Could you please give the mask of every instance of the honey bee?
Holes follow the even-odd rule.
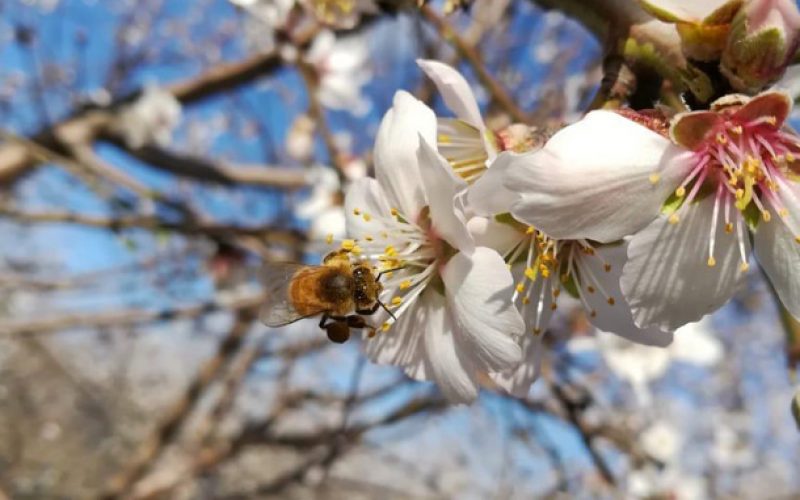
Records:
[[[371,267],[365,263],[352,264],[346,251],[340,250],[327,255],[320,266],[305,265],[294,263],[272,263],[267,265],[264,276],[268,293],[266,301],[260,312],[260,320],[269,327],[283,326],[303,318],[323,314],[318,326],[325,331],[332,342],[343,343],[350,337],[350,328],[370,328],[374,333],[374,328],[368,325],[363,315],[373,315],[381,306],[393,317],[378,297],[383,288],[379,280],[382,274],[374,275]]]

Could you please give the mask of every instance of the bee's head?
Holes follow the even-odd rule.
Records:
[[[359,308],[368,308],[375,303],[378,294],[380,290],[380,285],[376,280],[370,268],[369,267],[360,265],[353,270],[354,286],[354,300]]]

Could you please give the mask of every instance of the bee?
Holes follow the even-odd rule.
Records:
[[[321,266],[304,265],[295,263],[272,263],[267,265],[264,276],[267,289],[267,299],[260,312],[260,320],[269,327],[279,327],[307,317],[323,314],[318,326],[325,331],[332,342],[343,343],[348,340],[351,328],[370,328],[374,334],[375,328],[368,325],[364,315],[372,315],[381,307],[394,317],[378,297],[383,288],[379,280],[382,273],[376,276],[367,263],[351,263],[347,251],[341,250],[326,255]]]

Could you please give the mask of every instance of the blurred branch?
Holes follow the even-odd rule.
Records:
[[[438,14],[430,5],[424,5],[419,8],[423,15],[434,27],[442,38],[452,44],[461,57],[468,62],[476,73],[481,83],[500,107],[508,113],[516,122],[527,123],[529,118],[525,112],[516,105],[513,98],[494,78],[483,63],[480,53],[454,30],[445,19]]]
[[[109,488],[101,498],[110,499],[119,498],[127,492],[158,460],[166,448],[176,440],[180,429],[207,388],[216,380],[222,369],[235,355],[241,346],[244,337],[250,329],[255,311],[244,309],[238,312],[233,326],[219,344],[216,354],[202,366],[179,400],[175,402],[155,431],[140,447],[135,453],[133,458],[111,481]]]
[[[213,312],[229,310],[238,311],[254,308],[263,301],[264,297],[262,293],[240,297],[227,301],[219,300],[196,305],[158,310],[135,309],[94,313],[69,313],[49,318],[37,318],[26,320],[11,320],[0,323],[0,335],[41,334],[79,328],[108,328],[172,320],[192,318]]]

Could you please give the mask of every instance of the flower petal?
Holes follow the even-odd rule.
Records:
[[[576,258],[582,279],[580,293],[582,299],[591,312],[590,320],[598,329],[615,334],[637,343],[663,347],[669,345],[673,339],[672,333],[653,328],[641,329],[635,325],[630,309],[621,292],[619,282],[623,267],[627,259],[626,253],[627,245],[626,244],[596,248],[593,255],[578,253]],[[591,285],[593,292],[587,291]]]
[[[612,112],[596,110],[577,123],[561,130],[538,152],[513,157],[505,187],[522,195],[511,209],[515,217],[536,227],[555,239],[574,239],[587,238],[602,242],[614,241],[637,231],[652,221],[659,213],[661,206],[691,166],[689,153],[671,144],[669,140],[646,128]]]
[[[781,128],[792,110],[793,102],[788,93],[781,91],[768,91],[757,95],[751,99],[738,110],[734,114],[733,118],[742,122],[746,122],[760,118],[772,117],[776,120],[774,126],[777,129]]]
[[[447,303],[458,331],[469,344],[469,349],[480,364],[479,368],[488,371],[498,371],[513,368],[521,359],[521,351],[517,341],[524,331],[523,319],[512,303],[513,289],[513,279],[505,263],[498,253],[486,247],[477,247],[471,257],[460,252],[451,258],[442,271]]]
[[[769,278],[784,306],[794,317],[800,319],[800,280],[796,274],[800,268],[800,245],[795,239],[798,235],[792,232],[774,211],[770,223],[760,222],[754,237],[756,257]],[[799,217],[800,212],[796,212]]]
[[[467,204],[477,215],[492,215],[510,212],[512,206],[519,196],[516,192],[506,188],[505,181],[512,163],[513,153],[504,152],[500,154],[488,169],[468,188],[467,197]]]
[[[628,261],[624,267],[621,282],[621,288],[631,307],[635,323],[642,328],[652,326],[667,330],[674,330],[687,323],[696,321],[723,305],[733,294],[743,275],[736,232],[729,234],[725,232],[724,221],[719,220],[714,230],[716,263],[712,268],[708,264],[708,253],[715,196],[712,195],[686,208],[680,221],[671,225],[666,217],[659,217],[631,240],[628,251]],[[745,256],[749,256],[749,239],[743,233],[742,244]],[[732,224],[744,224],[738,211],[734,210],[732,216],[737,219]]]
[[[710,111],[694,111],[677,114],[673,119],[670,129],[670,135],[673,141],[689,150],[694,150],[707,143],[706,139],[709,133],[712,133],[715,127],[723,121],[723,117],[719,113]]]
[[[460,119],[474,126],[483,132],[485,128],[478,104],[468,82],[456,69],[439,61],[418,59],[417,63],[433,81],[441,94],[448,108]]]
[[[477,217],[471,217],[467,224],[468,230],[473,237],[477,246],[488,247],[497,251],[502,255],[504,255],[519,243],[524,236],[520,230],[507,223],[499,222],[495,218]]]
[[[432,289],[427,289],[420,298],[422,304],[421,313],[416,322],[417,329],[424,330],[423,340],[425,348],[426,362],[425,372],[435,381],[447,399],[454,403],[470,403],[477,397],[478,389],[475,367],[469,355],[459,348],[457,335],[444,296]]]
[[[374,178],[363,178],[355,181],[348,189],[345,198],[345,213],[347,224],[347,233],[354,238],[363,238],[364,236],[380,234],[384,229],[383,219],[391,219],[390,207],[387,202],[386,197],[380,185]]]
[[[709,18],[713,19],[720,18],[722,12],[736,12],[743,0],[706,0],[702,1],[692,0],[639,0],[642,7],[654,16],[663,21],[670,22],[687,22],[698,23]],[[725,16],[729,21],[733,14],[729,14]]]
[[[544,332],[537,334],[527,334],[522,337],[522,346],[523,360],[517,368],[507,371],[496,373],[490,373],[489,375],[492,380],[499,388],[515,397],[522,398],[527,396],[531,386],[537,379],[541,371],[541,366],[543,350],[542,340],[544,336]]]
[[[455,248],[463,252],[471,253],[474,248],[474,242],[467,228],[460,196],[467,188],[467,183],[455,175],[446,160],[426,140],[420,136],[420,145],[418,153],[418,159],[425,190],[428,199],[433,230]]]
[[[370,339],[365,329],[362,343],[367,357],[373,362],[377,364],[398,366],[403,367],[409,376],[418,380],[427,380],[424,368],[425,362],[425,353],[422,338],[427,329],[419,327],[419,322],[424,310],[419,300],[406,310],[391,327],[388,331],[382,331],[378,328],[377,334]],[[381,324],[383,319],[389,316],[380,311],[374,324]]]
[[[394,97],[394,105],[383,118],[377,134],[374,152],[375,160],[375,174],[391,205],[399,210],[408,219],[414,219],[426,202],[417,157],[420,135],[431,143],[435,143],[436,135],[436,119],[433,111],[423,103],[404,91],[398,91]]]

